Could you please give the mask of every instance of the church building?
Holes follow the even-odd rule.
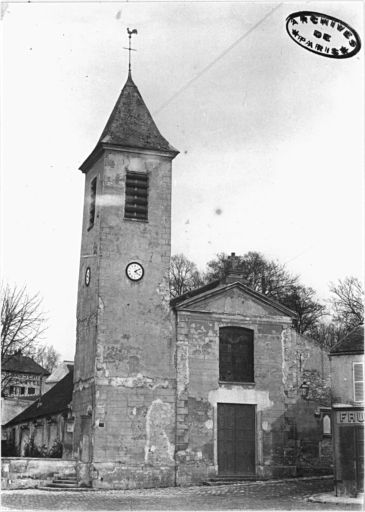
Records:
[[[77,332],[72,409],[74,419],[73,450],[80,482],[98,488],[127,488],[184,485],[213,481],[218,478],[266,478],[298,475],[308,459],[314,467],[330,472],[330,439],[322,434],[322,408],[329,404],[328,356],[310,340],[297,334],[291,327],[295,313],[249,288],[242,277],[232,255],[230,272],[222,279],[169,301],[169,270],[171,251],[171,185],[172,163],[178,152],[160,133],[129,71],[128,78],[95,148],[80,167],[85,176],[84,203],[77,311]]]

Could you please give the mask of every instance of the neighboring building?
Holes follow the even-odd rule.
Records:
[[[44,393],[48,391],[66,375],[71,371],[73,370],[74,365],[73,361],[63,361],[63,362],[57,365],[57,366],[45,381],[44,389]]]
[[[355,496],[364,490],[364,351],[364,326],[358,326],[334,346],[330,353],[333,421],[335,472],[335,483],[336,495],[346,495]]]
[[[330,470],[331,458],[327,434],[323,435],[321,406],[329,406],[329,377],[327,357],[313,342],[296,334],[291,328],[294,313],[246,286],[232,262],[231,273],[224,282],[216,282],[169,302],[169,269],[171,245],[171,163],[178,153],[160,134],[130,74],[96,147],[80,168],[85,175],[85,188],[77,314],[77,334],[73,402],[72,406],[75,419],[73,453],[78,465],[80,481],[98,488],[124,488],[181,485],[219,476],[263,478],[298,474],[304,468]]]
[[[4,424],[24,410],[44,392],[44,382],[50,373],[31,358],[23,355],[19,351],[2,363],[1,369],[2,379],[5,383],[2,393],[1,423]]]
[[[8,451],[15,453],[20,456],[39,456],[39,454],[67,458],[72,458],[72,441],[73,431],[72,408],[73,372],[72,367],[69,372],[46,393],[40,397],[33,404],[10,421],[3,428],[6,434]]]

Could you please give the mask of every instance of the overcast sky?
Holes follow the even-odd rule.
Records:
[[[288,270],[301,275],[304,284],[315,288],[321,298],[327,299],[329,283],[347,275],[362,276],[363,206],[363,51],[350,59],[336,60],[313,54],[291,41],[285,29],[285,19],[294,11],[311,10],[337,17],[363,35],[363,2],[234,3],[206,2],[50,3],[13,3],[3,6],[2,163],[2,273],[4,281],[21,286],[26,284],[30,293],[40,292],[50,321],[46,339],[67,359],[73,359],[75,348],[77,282],[80,250],[84,175],[77,169],[95,146],[126,79],[128,60],[126,27],[139,30],[133,42],[133,78],[164,137],[181,152],[173,163],[173,200],[172,253],[183,252],[201,268],[219,252],[243,254],[251,249],[287,264]],[[194,78],[198,77],[164,107],[165,103]]]

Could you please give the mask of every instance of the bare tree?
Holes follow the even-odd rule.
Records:
[[[271,260],[267,258],[260,253],[252,251],[242,256],[237,256],[237,264],[243,277],[250,288],[262,294],[279,302],[287,307],[297,313],[297,318],[294,323],[296,330],[301,333],[309,333],[318,322],[320,318],[326,314],[326,310],[325,306],[319,303],[313,289],[301,285],[299,281],[299,277],[290,273],[284,265],[275,260]],[[207,265],[208,269],[205,275],[206,282],[215,279],[221,279],[226,273],[230,264],[228,255],[224,253],[219,253],[215,259],[210,261]]]
[[[43,345],[36,348],[33,355],[34,360],[41,366],[51,373],[55,368],[60,360],[61,356],[55,349],[52,345]]]
[[[333,317],[335,322],[343,327],[347,332],[357,326],[364,323],[364,291],[360,280],[351,276],[339,281],[336,283],[331,283],[330,290],[332,296],[330,300],[330,303],[333,309]]]
[[[310,331],[309,335],[323,348],[328,351],[341,339],[346,335],[347,331],[340,325],[333,322],[326,323],[322,321],[315,324]]]
[[[1,298],[1,360],[3,365],[11,360],[17,351],[24,355],[31,355],[45,330],[46,330],[44,314],[41,309],[41,300],[38,294],[33,296],[29,295],[25,288],[19,289],[15,287],[12,289],[8,286],[1,286],[0,294]],[[5,373],[2,377],[2,386],[6,384],[7,377]]]
[[[300,333],[311,335],[312,332],[318,324],[319,320],[327,314],[325,305],[321,304],[316,297],[316,293],[312,288],[301,285],[294,285],[282,296],[280,302],[296,313],[297,317],[294,322],[295,329]]]
[[[191,261],[182,254],[178,254],[173,256],[172,255],[170,266],[170,293],[172,297],[176,297],[202,285],[203,281],[195,263]]]
[[[272,298],[280,301],[282,297],[286,296],[298,282],[298,277],[292,275],[286,270],[285,265],[273,260],[269,260],[260,253],[251,251],[242,256],[237,256],[237,264],[243,277],[252,289]],[[204,277],[206,282],[216,279],[221,279],[226,273],[230,265],[228,256],[224,253],[219,253],[215,259],[208,262],[207,267],[208,269]]]
[[[207,263],[207,269],[204,275],[204,281],[207,283],[214,280],[221,279],[225,276],[229,268],[230,264],[229,256],[225,253],[218,253],[215,259],[211,260]],[[242,258],[241,256],[236,256],[238,265],[241,269]]]

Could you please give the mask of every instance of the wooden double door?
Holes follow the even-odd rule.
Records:
[[[255,446],[256,442],[255,413],[255,405],[229,404],[225,404],[219,403],[217,412],[218,416],[218,473],[222,476],[234,476],[255,475]]]

